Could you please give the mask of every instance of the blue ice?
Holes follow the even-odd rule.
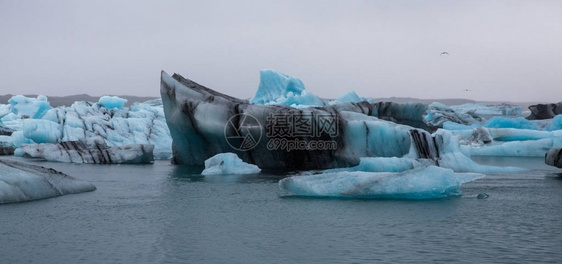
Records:
[[[104,96],[96,103],[78,101],[69,106],[63,106],[51,108],[45,96],[35,99],[22,96],[15,96],[10,99],[11,104],[7,113],[5,105],[1,105],[2,116],[1,121],[6,127],[16,130],[12,135],[1,139],[4,143],[17,148],[23,144],[44,143],[57,143],[67,141],[84,140],[95,137],[101,137],[109,147],[115,147],[134,144],[149,144],[154,145],[154,153],[155,159],[169,159],[172,155],[171,145],[172,139],[165,118],[161,100],[153,100],[142,103],[136,103],[129,107],[123,107],[127,99],[111,96]],[[23,151],[16,151],[16,154],[23,154]]]
[[[292,195],[300,196],[323,197],[348,198],[391,199],[412,199],[416,200],[441,198],[461,195],[461,185],[484,177],[484,174],[468,173],[456,173],[452,170],[433,166],[427,166],[404,171],[399,173],[387,172],[337,172],[303,176],[294,176],[283,179],[279,183],[280,189],[288,192]]]
[[[201,174],[204,175],[234,174],[240,175],[241,174],[251,174],[258,173],[262,170],[258,166],[251,164],[246,163],[239,158],[236,154],[232,153],[220,153],[210,158],[205,161],[205,168]]]
[[[495,116],[491,118],[484,124],[484,127],[491,128],[513,128],[520,129],[539,130],[539,126],[536,124],[522,117],[508,118],[499,116]]]
[[[119,109],[123,109],[123,108],[127,101],[127,99],[125,99],[115,96],[103,96],[99,98],[98,104],[108,109],[112,109],[115,108]]]
[[[260,70],[260,83],[257,91],[254,97],[250,99],[250,102],[255,104],[270,105],[287,105],[296,107],[301,106],[307,107],[310,106],[321,106],[325,105],[325,101],[313,94],[306,91],[303,82],[299,79],[271,69]]]

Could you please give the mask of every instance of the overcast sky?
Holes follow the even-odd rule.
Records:
[[[159,96],[160,71],[180,74],[210,88],[241,98],[251,98],[259,85],[259,69],[274,69],[301,79],[309,91],[325,98],[335,98],[352,89],[361,96],[377,97],[460,98],[480,100],[536,101],[555,102],[562,101],[562,1],[326,1],[48,1],[0,0],[0,94],[28,94],[69,95],[74,94]],[[446,50],[450,55],[439,55]]]

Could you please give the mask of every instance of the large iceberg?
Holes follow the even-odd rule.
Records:
[[[136,103],[129,107],[123,107],[127,100],[113,96],[102,96],[97,103],[78,101],[68,107],[64,106],[54,108],[50,107],[45,97],[38,97],[38,99],[28,98],[21,96],[14,96],[10,101],[9,112],[3,114],[0,120],[5,127],[14,131],[0,140],[5,148],[19,148],[25,144],[35,144],[46,143],[59,144],[65,142],[83,141],[94,138],[101,138],[108,147],[116,148],[128,145],[153,145],[153,154],[156,159],[171,159],[171,144],[172,140],[165,119],[161,100],[153,100],[142,103]],[[5,107],[0,107],[1,110],[5,111]],[[23,151],[16,151],[17,155]]]
[[[236,174],[251,174],[258,173],[262,170],[258,166],[251,164],[246,163],[241,160],[236,154],[232,153],[222,153],[214,156],[205,161],[205,168],[201,174],[203,175]]]
[[[161,80],[161,93],[166,119],[173,141],[173,163],[201,166],[209,158],[217,154],[228,152],[234,153],[246,163],[254,164],[263,169],[290,170],[312,170],[359,166],[363,157],[420,159],[461,172],[472,171],[486,172],[513,171],[518,169],[508,168],[504,170],[477,165],[463,152],[455,135],[441,130],[433,135],[422,129],[394,122],[411,123],[422,122],[426,106],[422,104],[371,103],[367,101],[335,103],[331,103],[322,107],[293,107],[285,105],[255,104],[214,91],[176,74],[171,76],[162,71]],[[449,116],[456,118],[454,113]],[[269,94],[263,91],[259,94]]]
[[[93,191],[97,188],[89,183],[81,181],[55,170],[17,161],[0,159],[0,192],[0,203],[7,203],[27,201],[83,192]]]
[[[450,169],[441,168],[434,166],[429,166],[408,170],[399,173],[387,172],[337,172],[303,176],[294,176],[283,179],[278,183],[282,190],[287,191],[292,195],[302,196],[323,197],[350,198],[389,199],[433,199],[459,195],[462,193],[460,188],[462,184],[484,177],[482,174],[468,173],[455,173]]]
[[[439,155],[432,136],[426,131],[372,117],[377,105],[366,102],[334,104],[321,107],[296,108],[283,105],[258,105],[219,93],[176,74],[170,76],[162,71],[161,84],[161,92],[166,118],[173,140],[173,161],[180,164],[195,165],[203,165],[205,160],[219,153],[230,152],[236,153],[244,162],[254,164],[264,169],[303,170],[354,166],[359,164],[359,157],[401,157],[408,155],[415,157],[434,159]]]

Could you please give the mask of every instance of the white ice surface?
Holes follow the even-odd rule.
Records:
[[[251,164],[246,163],[239,158],[236,154],[232,153],[222,153],[214,156],[210,158],[205,161],[205,168],[202,173],[202,175],[207,175],[230,174],[251,174],[258,173],[262,170],[258,166]]]

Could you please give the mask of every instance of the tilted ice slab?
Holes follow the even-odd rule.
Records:
[[[83,102],[76,102],[69,107],[64,106],[45,110],[40,116],[36,111],[35,118],[22,119],[13,113],[4,116],[2,120],[7,127],[17,130],[8,138],[0,139],[13,147],[19,147],[24,144],[45,143],[58,143],[70,141],[84,140],[95,137],[101,137],[109,147],[117,147],[134,144],[149,144],[154,145],[154,155],[156,159],[169,159],[171,155],[171,144],[172,140],[165,119],[161,100],[154,100],[143,103],[135,103],[129,108],[124,107],[125,99],[109,96],[103,96],[97,103]]]
[[[468,173],[454,173],[452,169],[447,169],[434,166],[428,166],[404,171],[399,173],[385,172],[378,173],[357,171],[355,172],[336,172],[305,176],[295,176],[283,179],[279,183],[280,188],[294,195],[300,196],[323,197],[350,198],[391,199],[431,199],[448,197],[461,195],[462,192],[460,188],[462,184],[484,177],[482,174]]]
[[[108,147],[100,136],[87,140],[69,141],[58,143],[47,143],[23,145],[21,148],[25,154],[35,158],[42,158],[48,161],[99,164],[119,164],[123,163],[130,164],[142,164],[153,163],[154,159],[153,152],[154,145],[148,144],[133,144],[116,147]]]
[[[201,174],[204,175],[232,174],[251,174],[258,173],[262,170],[258,166],[251,164],[246,163],[241,160],[236,154],[232,153],[222,153],[214,156],[205,161],[205,168]]]
[[[383,120],[370,116],[380,110],[377,105],[366,102],[352,103],[351,102],[320,107],[295,108],[283,105],[257,105],[216,92],[175,74],[171,77],[162,71],[161,92],[167,123],[173,139],[173,161],[180,164],[195,165],[203,165],[205,160],[219,153],[234,152],[245,162],[254,164],[263,169],[304,170],[354,166],[359,164],[359,157],[402,157],[406,155],[422,158],[435,158],[439,155],[432,136],[425,131]],[[274,119],[282,120],[287,118],[297,120],[315,120],[308,128],[321,130],[318,134],[281,136],[268,134],[270,130],[280,123],[270,122]],[[233,136],[248,132],[234,147],[231,140]],[[241,149],[247,140],[251,134],[251,148]],[[316,144],[311,147],[310,142],[324,144],[322,149]],[[288,148],[305,145],[306,148]],[[313,126],[322,123],[326,126]]]
[[[92,184],[78,180],[72,177],[55,170],[17,161],[7,160],[0,159],[0,203],[5,203],[20,202],[34,200],[90,191],[93,191],[97,188]]]

